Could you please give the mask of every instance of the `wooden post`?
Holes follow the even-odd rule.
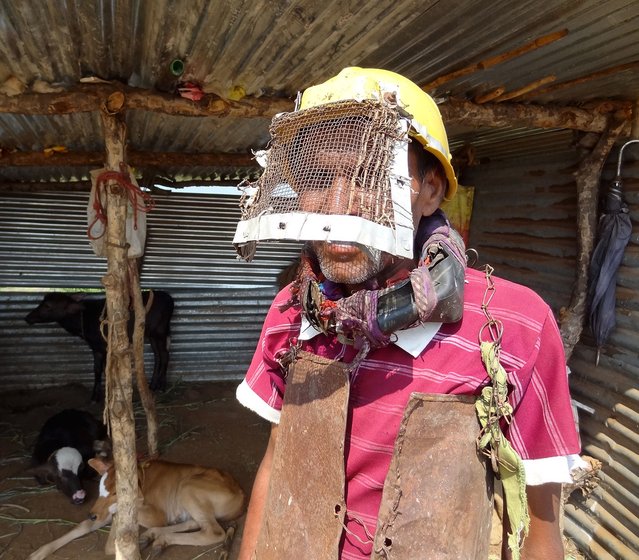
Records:
[[[108,348],[106,368],[106,383],[105,412],[110,428],[116,473],[116,485],[118,512],[114,519],[116,560],[140,560],[137,513],[138,483],[134,420],[132,402],[131,347],[128,334],[129,302],[127,245],[126,238],[126,216],[128,199],[124,188],[115,181],[107,183],[107,248],[108,270],[102,281],[106,291],[108,330]],[[126,128],[123,116],[113,109],[120,103],[111,96],[100,112],[106,147],[106,169],[120,172],[120,164],[125,162],[125,150]]]
[[[129,282],[135,316],[134,329],[132,339],[135,375],[138,391],[145,413],[147,424],[147,449],[149,457],[158,457],[157,417],[154,398],[147,381],[144,368],[144,336],[146,312],[141,292],[139,278],[138,259],[128,259]]]
[[[577,193],[578,197],[577,222],[577,261],[576,265],[577,273],[569,307],[561,312],[561,333],[568,363],[575,346],[581,337],[585,318],[587,305],[586,301],[589,275],[589,266],[594,246],[597,227],[597,217],[601,171],[613,145],[628,125],[628,121],[624,120],[620,121],[611,120],[607,129],[600,137],[598,142],[592,151],[580,164],[576,173]]]

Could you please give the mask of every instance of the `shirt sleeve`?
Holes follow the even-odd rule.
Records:
[[[285,377],[278,360],[290,347],[299,333],[300,323],[298,313],[291,309],[282,312],[278,306],[291,296],[286,288],[277,295],[266,316],[258,343],[250,365],[244,379],[236,391],[236,397],[241,404],[252,410],[260,416],[273,423],[279,423],[280,416],[285,388]]]
[[[523,459],[526,467],[527,477],[531,484],[542,484],[546,482],[566,482],[571,480],[570,475],[571,466],[581,448],[569,392],[568,377],[562,340],[552,312],[549,308],[530,358],[516,374],[517,379],[512,395],[514,410],[512,418],[506,432],[510,442]]]

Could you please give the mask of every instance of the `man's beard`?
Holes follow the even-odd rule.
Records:
[[[385,264],[384,253],[380,250],[356,243],[323,243],[314,244],[314,249],[321,272],[330,281],[343,284],[354,285],[363,283],[377,276],[382,270]]]

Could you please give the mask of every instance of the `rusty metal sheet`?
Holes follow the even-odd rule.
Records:
[[[271,478],[265,511],[265,516],[256,548],[254,560],[275,560],[299,558],[318,560],[336,560],[346,509],[344,499],[344,440],[349,390],[348,375],[346,365],[305,352],[299,352],[297,360],[290,366],[283,408],[274,453]]]
[[[427,558],[431,560],[483,560],[487,559],[492,516],[493,476],[483,456],[478,453],[475,442],[480,430],[474,406],[474,396],[430,395],[413,393],[405,411],[385,484],[377,527],[372,560],[403,560],[411,558]]]

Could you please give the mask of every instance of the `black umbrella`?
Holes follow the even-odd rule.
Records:
[[[601,349],[615,325],[615,297],[617,272],[622,260],[624,252],[632,233],[632,226],[627,206],[622,197],[621,163],[624,149],[630,144],[639,143],[639,139],[624,143],[620,150],[617,168],[617,174],[607,193],[604,212],[601,216],[598,227],[598,241],[592,255],[590,266],[590,284],[588,292],[588,298],[590,302],[590,325],[597,347],[596,363],[598,364]]]

